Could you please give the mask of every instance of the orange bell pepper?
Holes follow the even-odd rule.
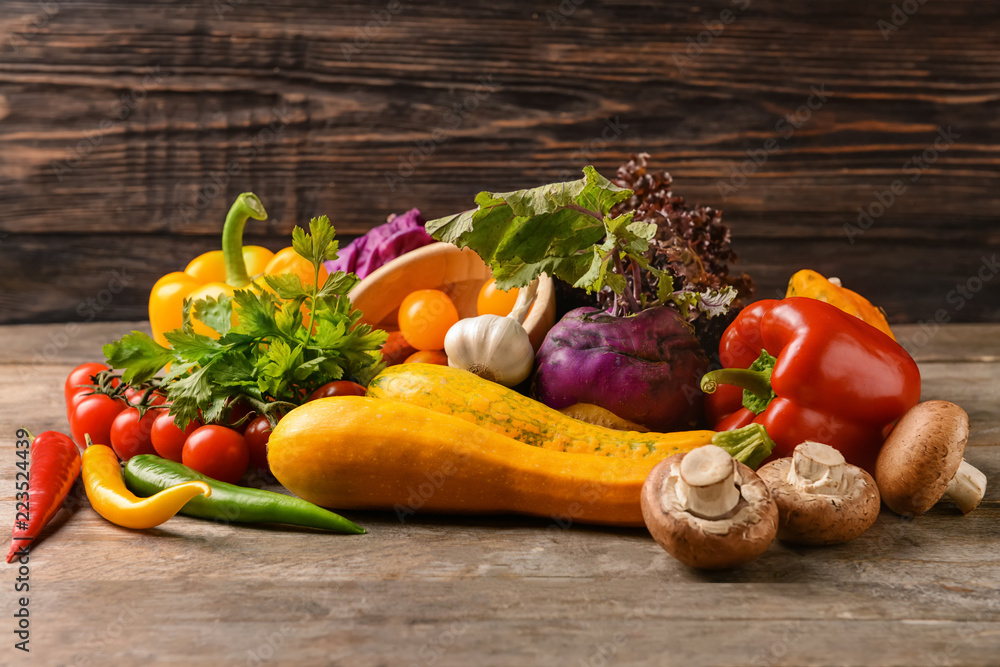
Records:
[[[838,278],[827,278],[815,271],[806,269],[798,271],[791,277],[785,298],[797,296],[806,297],[826,302],[862,320],[880,330],[894,340],[895,338],[882,311],[858,293],[843,287]]]

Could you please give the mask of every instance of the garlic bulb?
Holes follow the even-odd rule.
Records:
[[[444,347],[450,366],[467,370],[485,379],[507,386],[517,385],[529,376],[534,362],[534,351],[527,333],[522,324],[535,297],[538,281],[534,280],[528,287],[521,290],[510,314],[504,317],[490,314],[462,319],[450,328],[445,338]]]

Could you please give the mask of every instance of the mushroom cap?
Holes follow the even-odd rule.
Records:
[[[682,509],[678,502],[675,487],[680,475],[680,464],[685,454],[676,454],[660,462],[652,469],[643,486],[641,496],[641,508],[646,526],[656,542],[670,554],[688,566],[705,569],[722,569],[737,566],[753,560],[766,550],[776,536],[778,523],[778,511],[763,481],[746,465],[736,462],[736,481],[742,495],[736,507],[728,515],[716,520],[699,518]]]
[[[880,510],[880,496],[874,477],[855,465],[845,464],[842,495],[829,495],[801,490],[787,480],[792,461],[790,457],[775,460],[761,467],[756,473],[767,486],[778,508],[779,514],[778,539],[795,544],[818,545],[838,544],[856,538],[870,528],[877,518]]]
[[[917,404],[901,417],[884,443],[876,462],[875,475],[883,502],[896,513],[903,515],[920,515],[940,500],[961,464],[969,432],[968,414],[959,406],[948,401],[934,400]]]

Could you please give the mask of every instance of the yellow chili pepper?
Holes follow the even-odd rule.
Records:
[[[113,450],[105,445],[89,445],[82,455],[82,476],[87,496],[93,507],[101,516],[115,524],[132,529],[147,529],[160,525],[178,513],[183,506],[193,498],[200,495],[211,496],[211,488],[207,483],[198,481],[182,483],[159,492],[149,498],[138,498],[126,488],[118,460]]]
[[[241,193],[227,215],[222,236],[222,249],[204,253],[193,259],[184,270],[170,273],[160,278],[153,286],[149,300],[149,317],[154,339],[163,346],[169,345],[163,333],[182,327],[183,321],[183,303],[209,297],[232,296],[235,290],[249,286],[253,278],[262,275],[274,275],[292,272],[297,274],[305,286],[313,284],[315,276],[312,264],[289,247],[274,253],[262,246],[242,246],[243,230],[248,219],[263,220],[268,216],[262,204],[254,193]],[[219,334],[192,316],[194,332],[216,338]],[[327,270],[322,268],[319,277],[320,285],[327,278]],[[232,325],[238,324],[238,315],[233,312]],[[269,289],[266,284],[261,283],[262,287]]]
[[[826,302],[870,324],[895,340],[894,336],[882,310],[857,293],[842,286],[838,278],[827,278],[815,271],[806,269],[799,271],[792,276],[787,289],[786,297],[798,296],[811,298]]]

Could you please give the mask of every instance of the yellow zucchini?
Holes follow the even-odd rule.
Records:
[[[559,521],[642,526],[640,499],[642,483],[659,458],[627,459],[560,452],[525,444],[458,418],[401,402],[370,397],[342,396],[311,401],[291,411],[277,424],[268,442],[268,461],[277,480],[293,493],[313,503],[331,508],[394,510],[401,519],[418,511],[473,513],[517,513],[554,518]]]
[[[622,431],[601,427],[575,419],[499,384],[483,379],[469,372],[440,365],[411,363],[388,367],[372,380],[368,388],[368,396],[404,402],[458,418],[529,445],[559,452],[592,454],[623,458],[660,460],[674,454],[688,451],[711,442],[714,432],[705,430],[669,433]]]

